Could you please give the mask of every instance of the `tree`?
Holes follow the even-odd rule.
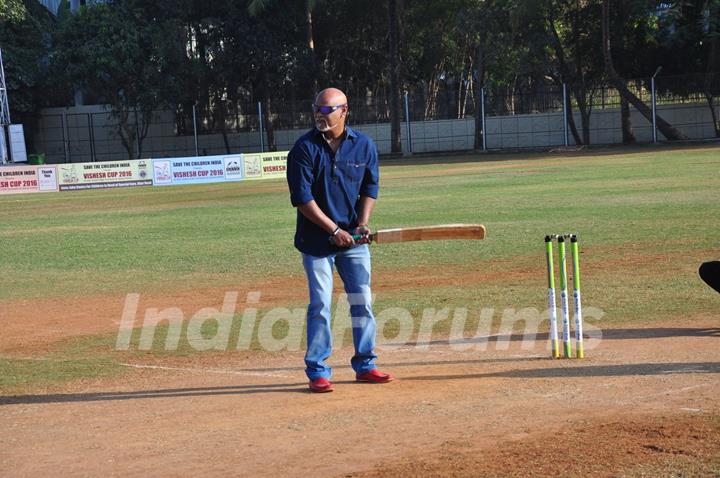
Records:
[[[717,45],[720,34],[720,0],[687,0],[685,1],[668,3],[661,13],[659,24],[658,40],[662,49],[662,55],[658,55],[657,63],[663,66],[663,75],[684,75],[679,81],[661,81],[658,86],[660,91],[669,93],[675,96],[686,97],[702,91],[711,113],[716,137],[720,137],[720,127],[715,99],[720,92],[717,75],[720,64],[720,50]],[[673,61],[666,61],[669,57]]]
[[[313,29],[313,12],[319,0],[305,0],[304,5],[305,7],[304,14],[306,26],[305,30],[306,34],[306,40],[311,59],[314,88],[317,92],[319,79],[318,76],[322,73],[319,69],[317,59],[315,52],[315,43]],[[256,17],[269,7],[273,0],[250,0],[247,9],[249,13],[252,17]]]
[[[720,137],[720,121],[716,110],[715,99],[720,93],[720,88],[718,84],[718,67],[720,64],[720,47],[717,46],[720,39],[720,2],[716,0],[705,0],[704,7],[706,21],[703,26],[706,25],[705,32],[705,36],[707,47],[707,58],[703,91],[710,110],[713,121],[713,125],[716,137]]]
[[[611,84],[616,88],[621,96],[635,107],[649,122],[653,121],[651,109],[639,98],[629,90],[624,79],[619,75],[614,66],[611,48],[610,21],[610,0],[603,0],[602,11],[602,29],[603,55],[605,66],[605,71]],[[685,135],[670,124],[658,115],[656,115],[656,123],[658,128],[665,137],[670,140],[688,139]]]
[[[9,100],[12,118],[16,114],[25,115],[33,113],[43,106],[53,105],[55,100],[68,98],[56,96],[49,72],[49,60],[52,49],[51,34],[55,27],[54,17],[47,9],[35,1],[3,0],[0,4],[0,45],[2,49]]]
[[[57,63],[64,66],[65,78],[68,85],[76,85],[87,89],[100,97],[111,106],[113,117],[117,120],[119,137],[130,159],[141,156],[143,141],[147,134],[154,110],[170,103],[170,95],[174,90],[173,75],[166,75],[166,58],[171,57],[169,51],[174,34],[173,25],[160,16],[152,16],[145,8],[145,2],[137,0],[120,0],[110,3],[93,4],[83,7],[76,13],[63,22],[59,36],[61,48]]]
[[[325,78],[324,85],[338,87],[346,93],[351,103],[349,120],[355,123],[383,121],[389,120],[389,76],[388,15],[383,6],[379,9],[377,0],[356,0],[333,3],[333,9],[320,9],[314,17],[316,54]]]
[[[601,38],[600,26],[596,23],[600,12],[596,2],[577,2],[548,0],[549,7],[547,21],[548,27],[551,34],[551,41],[563,83],[568,84],[581,116],[582,138],[578,135],[572,113],[572,102],[568,102],[568,110],[571,130],[577,144],[590,144],[590,116],[592,107],[593,85],[598,85],[603,69],[602,64],[596,60],[601,57],[598,45]]]
[[[245,21],[239,15],[232,19],[233,25],[228,31],[228,38],[231,38],[233,51],[228,53],[232,58],[235,71],[242,71],[254,96],[262,103],[269,149],[273,151],[277,149],[274,137],[274,102],[281,102],[286,99],[286,92],[291,94],[298,89],[305,94],[303,71],[309,71],[310,51],[301,43],[302,34],[299,28],[301,15],[306,12],[293,2],[285,4],[269,2],[261,13]]]
[[[470,90],[474,97],[475,122],[474,129],[474,149],[481,150],[483,144],[482,115],[483,107],[481,103],[483,96],[482,90],[489,79],[497,83],[505,82],[497,76],[493,76],[492,70],[496,69],[508,46],[507,37],[512,35],[509,28],[510,24],[509,9],[506,0],[475,0],[462,2],[455,18],[456,29],[455,36],[465,46],[461,50],[463,57],[459,59],[463,69],[467,68]]]
[[[70,97],[58,88],[54,81],[55,76],[50,67],[52,52],[52,33],[56,26],[55,19],[49,11],[36,0],[0,0],[0,47],[2,51],[11,121],[18,123],[23,123],[29,150],[35,152],[34,141],[37,120],[36,112],[43,107],[65,105]]]

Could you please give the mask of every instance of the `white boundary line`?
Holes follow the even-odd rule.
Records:
[[[179,367],[160,366],[156,365],[139,364],[119,363],[121,366],[139,369],[150,369],[172,371],[181,371],[201,373],[222,374],[265,377],[289,378],[293,378],[292,376],[283,374],[269,373],[259,372],[241,371],[221,369],[203,369]]]

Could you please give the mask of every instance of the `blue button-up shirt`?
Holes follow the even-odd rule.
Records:
[[[362,195],[377,199],[379,187],[378,153],[374,142],[366,135],[346,127],[346,135],[337,152],[333,152],[320,131],[315,128],[298,139],[288,156],[287,163],[287,177],[292,205],[296,207],[315,200],[320,209],[341,228],[349,231],[358,226],[359,200]],[[295,239],[295,247],[301,252],[315,256],[323,257],[339,250],[328,242],[328,233],[310,221],[298,209]]]

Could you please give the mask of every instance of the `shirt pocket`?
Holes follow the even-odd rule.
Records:
[[[346,170],[348,179],[354,183],[359,184],[363,179],[365,174],[366,168],[367,163],[358,161],[350,161],[347,163]]]

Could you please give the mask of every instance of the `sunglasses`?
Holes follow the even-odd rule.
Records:
[[[339,109],[344,107],[348,105],[344,104],[342,105],[328,106],[321,106],[314,104],[312,106],[314,114],[315,113],[320,113],[323,115],[328,115]]]

